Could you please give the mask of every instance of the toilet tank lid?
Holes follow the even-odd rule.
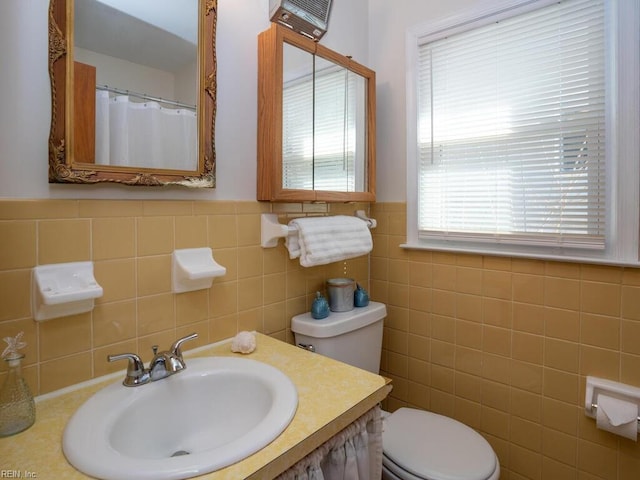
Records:
[[[386,305],[378,302],[370,302],[366,307],[357,307],[350,311],[344,312],[331,312],[329,316],[323,319],[313,319],[309,312],[292,317],[291,328],[293,332],[315,338],[328,338],[359,329],[381,320],[386,316]]]

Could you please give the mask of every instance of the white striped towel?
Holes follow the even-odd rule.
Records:
[[[315,217],[305,217],[292,220],[288,225],[297,229],[297,235],[293,234],[287,237],[285,244],[289,252],[290,258],[300,258],[300,265],[307,267],[321,265],[356,257],[367,254],[372,250],[373,244],[371,235],[367,222],[357,217],[339,215],[337,216]]]

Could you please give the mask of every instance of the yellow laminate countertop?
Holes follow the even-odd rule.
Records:
[[[385,398],[391,389],[390,383],[382,377],[305,350],[261,334],[256,334],[257,348],[250,354],[242,356],[275,366],[287,375],[296,385],[298,393],[298,406],[295,416],[284,432],[266,447],[241,461],[217,471],[196,478],[213,480],[264,479],[273,478],[294,464]],[[13,436],[0,439],[0,473],[7,472],[17,478],[36,478],[40,480],[90,478],[73,468],[66,460],[62,452],[62,434],[68,419],[93,393],[122,378],[110,376],[108,380],[82,385],[77,389],[68,389],[36,399],[36,422],[30,429]],[[240,356],[230,351],[230,342],[222,342],[185,353],[187,367],[189,357],[204,356]]]

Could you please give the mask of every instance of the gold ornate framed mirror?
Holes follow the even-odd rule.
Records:
[[[52,101],[51,127],[49,141],[49,183],[94,184],[108,182],[136,186],[155,186],[178,185],[190,187],[215,187],[215,142],[216,90],[216,38],[217,0],[194,0],[191,10],[185,8],[185,3],[177,0],[146,0],[154,3],[147,7],[137,2],[114,0],[49,0],[49,67]],[[190,23],[172,31],[157,21],[127,11],[124,18],[119,8],[132,8],[136,3],[141,13],[157,14],[161,3],[174,11],[190,10]],[[97,111],[111,111],[117,102],[119,108],[125,103],[138,110],[149,109],[154,118],[147,124],[135,117],[125,122],[115,115],[99,118]],[[152,130],[156,133],[158,121],[162,123],[163,132],[185,131],[180,138],[165,144],[154,144],[142,154],[131,146],[134,142],[153,144],[146,132]],[[136,50],[136,46],[157,47],[155,52],[143,51],[140,65],[114,51]],[[177,70],[167,73],[159,65],[168,63],[170,49],[184,64]],[[142,77],[150,79],[151,84],[131,88],[127,85],[113,85],[112,80],[126,77],[134,83]],[[101,36],[100,29],[117,16],[118,20],[113,30]],[[120,40],[119,50],[102,49],[107,40],[100,39]],[[188,101],[175,100],[164,93],[169,89],[188,97]],[[117,129],[132,138],[114,143],[113,134]],[[174,21],[176,15],[166,11],[163,18]],[[165,38],[179,47],[171,48],[159,38]],[[130,160],[122,161],[122,151],[128,151]],[[129,132],[139,125],[145,125],[133,135]],[[80,38],[86,39],[85,44],[77,45]],[[100,8],[100,16],[93,10],[88,8]],[[146,37],[127,37],[143,33]],[[167,119],[157,120],[161,112]],[[175,144],[183,144],[185,149],[178,149]],[[106,77],[112,85],[103,84]],[[189,44],[192,51],[182,49]],[[106,98],[102,105],[97,98]],[[159,163],[158,157],[168,157]],[[154,57],[160,63],[152,64]]]

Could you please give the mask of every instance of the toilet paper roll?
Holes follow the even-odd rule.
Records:
[[[597,406],[596,421],[597,427],[603,430],[637,441],[638,417],[638,404],[607,396],[600,393],[597,397]]]

